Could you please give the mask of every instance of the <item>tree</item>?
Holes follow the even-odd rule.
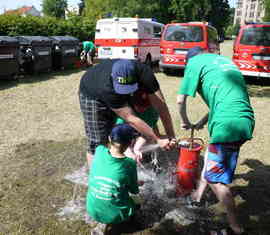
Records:
[[[67,0],[43,0],[42,6],[44,15],[46,16],[50,16],[60,18],[64,18],[65,16],[65,10],[67,7]]]
[[[207,17],[209,13],[212,8],[211,4],[211,0],[201,0],[197,1],[189,0],[173,0],[169,1],[171,2],[169,9],[171,13],[175,15],[175,19],[179,22],[198,21],[203,21],[207,20]]]
[[[230,21],[231,12],[228,0],[210,0],[211,5],[211,9],[208,14],[207,19],[217,30],[220,36],[224,36],[225,33],[224,32],[226,27],[229,25]]]
[[[169,10],[168,10],[171,1],[165,0],[110,0],[85,0],[85,15],[91,19],[96,20],[101,17],[134,17],[137,15],[142,18],[156,18],[158,22],[166,23],[173,19],[170,15]]]
[[[85,7],[85,1],[84,0],[80,0],[82,1],[78,4],[79,8],[79,15],[82,15]]]
[[[262,4],[265,10],[265,14],[263,20],[263,21],[268,22],[270,21],[270,0],[260,0],[259,3]]]

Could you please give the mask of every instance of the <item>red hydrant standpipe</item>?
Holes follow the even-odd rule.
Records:
[[[180,139],[179,143],[180,145],[179,155],[176,172],[177,176],[177,182],[176,189],[177,193],[179,196],[183,196],[186,194],[190,193],[196,187],[196,183],[198,179],[199,175],[199,160],[200,152],[203,148],[204,142],[201,138],[194,138],[194,128],[192,128],[191,131],[191,137],[189,138]],[[182,147],[180,141],[184,141],[188,144],[183,145]]]

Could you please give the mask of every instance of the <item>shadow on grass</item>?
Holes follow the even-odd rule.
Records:
[[[249,183],[245,186],[237,186],[233,187],[234,192],[239,195],[240,195],[243,200],[243,202],[239,205],[237,209],[239,212],[240,218],[247,230],[253,235],[269,235],[270,227],[270,188],[269,184],[270,180],[270,166],[263,164],[260,160],[248,159],[241,164],[248,166],[251,170],[245,174],[239,174],[234,177],[237,179],[242,179]]]
[[[3,90],[18,86],[20,84],[25,84],[41,82],[56,78],[54,77],[57,76],[68,76],[74,73],[77,73],[81,71],[85,71],[88,69],[86,68],[81,68],[77,69],[73,68],[69,68],[69,69],[62,70],[49,72],[50,73],[38,73],[31,75],[21,75],[19,76],[15,79],[6,79],[0,80],[0,90]]]
[[[253,97],[270,97],[270,78],[260,78],[260,79],[253,77],[247,77],[246,75],[245,80],[248,87],[248,91],[250,96]]]

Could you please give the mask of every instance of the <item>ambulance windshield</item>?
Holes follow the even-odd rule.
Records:
[[[198,26],[190,26],[174,25],[170,25],[172,26],[168,26],[166,31],[164,39],[168,41],[190,42],[199,42],[203,41],[203,31],[202,27]]]
[[[240,44],[248,45],[265,46],[270,46],[270,27],[252,27],[244,30],[242,36],[240,40]]]

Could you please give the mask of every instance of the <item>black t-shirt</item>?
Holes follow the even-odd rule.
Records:
[[[80,83],[80,92],[84,95],[88,97],[105,103],[108,107],[113,108],[119,108],[123,107],[128,103],[130,95],[124,95],[118,94],[114,91],[113,84],[111,79],[112,65],[119,59],[108,59],[103,61],[99,64],[90,68],[82,77]],[[159,88],[159,84],[152,70],[149,66],[134,60],[138,82],[139,87],[143,87],[145,91],[149,94],[155,93]]]

